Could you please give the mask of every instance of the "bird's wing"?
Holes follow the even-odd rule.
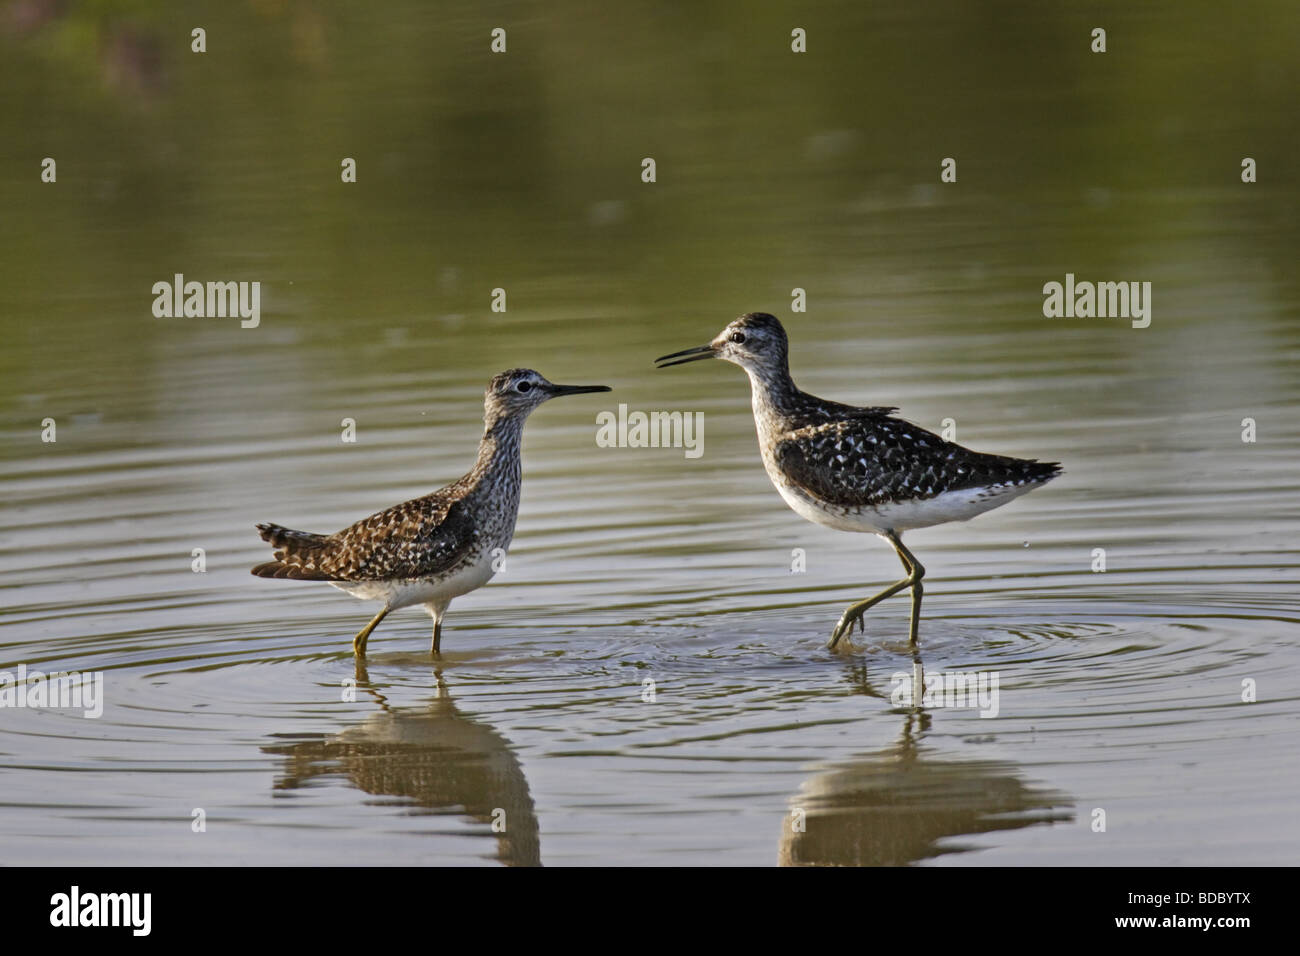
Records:
[[[776,443],[773,451],[777,464],[790,480],[824,502],[847,507],[873,506],[896,500],[927,499],[949,491],[985,486],[1047,480],[1060,470],[1055,464],[974,452],[903,420],[889,417],[873,417],[811,426],[791,431]]]
[[[899,409],[895,406],[878,406],[858,407],[828,400],[803,392],[796,400],[793,407],[787,410],[787,417],[791,428],[800,428],[848,420],[887,418]]]
[[[334,580],[355,581],[433,576],[451,568],[468,552],[476,537],[475,525],[460,499],[439,492],[422,498],[411,500],[372,515],[331,536],[329,545],[317,560],[318,569]]]
[[[461,501],[446,490],[403,503],[372,515],[331,536],[295,531],[271,524],[257,525],[262,537],[276,547],[275,560],[256,566],[251,572],[257,576],[302,580],[355,582],[391,578],[412,578],[436,575],[454,566],[467,553],[475,538],[475,529]]]
[[[872,419],[890,416],[898,410],[898,406],[876,406],[860,407],[840,404],[818,399],[820,413],[830,419]]]

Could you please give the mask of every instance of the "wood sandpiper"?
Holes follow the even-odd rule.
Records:
[[[272,524],[257,524],[261,537],[275,548],[275,560],[253,567],[252,574],[262,577],[327,582],[361,599],[383,601],[383,608],[353,639],[355,655],[363,658],[370,633],[393,610],[422,603],[433,618],[432,653],[439,654],[443,617],[451,600],[479,588],[493,576],[512,539],[520,502],[522,429],[527,416],[543,402],[559,396],[611,391],[608,386],[567,386],[553,384],[532,369],[510,369],[492,378],[485,394],[485,427],[473,468],[460,479],[431,494],[401,503],[364,519],[330,536],[299,531]]]
[[[710,344],[657,358],[658,368],[718,357],[744,368],[751,382],[753,410],[763,463],[770,478],[789,506],[803,518],[834,529],[876,534],[893,545],[907,576],[872,597],[848,606],[834,629],[828,645],[832,650],[857,622],[865,632],[864,613],[875,604],[905,589],[911,589],[910,643],[916,645],[925,569],[901,540],[904,531],[973,518],[1044,484],[1061,472],[1060,464],[974,452],[893,416],[894,407],[855,407],[821,399],[798,389],[788,369],[788,339],[780,322],[768,313],[748,313],[732,321]]]

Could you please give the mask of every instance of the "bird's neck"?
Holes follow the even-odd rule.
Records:
[[[790,418],[800,392],[794,383],[786,365],[783,363],[775,366],[749,367],[745,369],[750,379],[752,395],[752,403],[756,422],[760,424],[775,424]]]
[[[508,416],[485,422],[485,430],[479,444],[477,458],[471,475],[480,480],[498,478],[512,479],[516,486],[520,476],[521,462],[520,455],[523,418],[518,416]]]

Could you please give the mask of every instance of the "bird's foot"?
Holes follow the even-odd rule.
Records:
[[[843,615],[835,627],[827,646],[834,651],[843,639],[850,638],[855,625],[865,634],[865,611],[849,608]]]

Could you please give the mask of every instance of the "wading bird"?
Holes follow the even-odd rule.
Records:
[[[531,369],[510,369],[492,378],[485,393],[485,427],[473,468],[460,479],[434,493],[399,504],[364,519],[330,536],[293,530],[274,524],[257,524],[261,537],[275,548],[275,560],[253,567],[252,574],[262,577],[327,582],[361,599],[383,601],[383,608],[353,639],[354,654],[362,658],[371,632],[392,610],[422,604],[433,618],[432,653],[439,654],[443,617],[451,600],[479,588],[493,576],[513,536],[520,501],[522,428],[528,415],[543,402],[560,396],[611,391],[607,386],[567,386],[553,384]]]
[[[657,358],[659,368],[716,357],[743,367],[751,381],[753,410],[763,463],[770,478],[791,509],[807,520],[838,530],[873,533],[892,544],[907,576],[872,597],[848,606],[833,630],[828,646],[834,648],[857,622],[865,631],[864,612],[897,592],[911,588],[910,642],[916,644],[925,569],[901,541],[903,531],[968,519],[999,506],[1046,483],[1061,472],[1060,464],[973,452],[894,416],[895,407],[855,407],[821,399],[798,389],[788,369],[788,340],[782,325],[773,315],[755,312],[735,318],[711,343]]]

